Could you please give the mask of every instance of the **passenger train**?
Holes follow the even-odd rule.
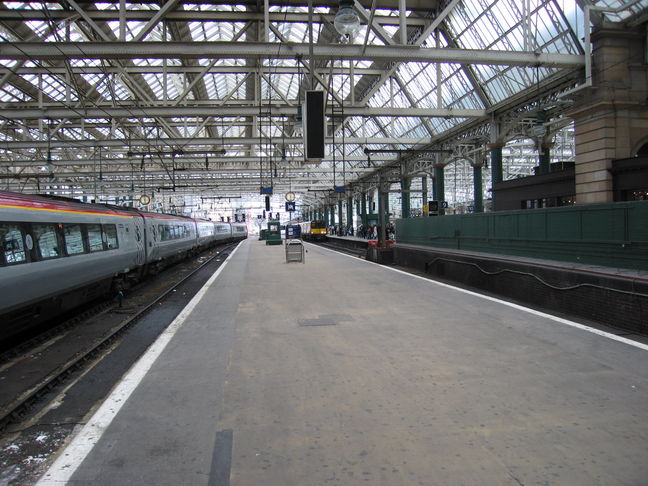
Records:
[[[245,223],[224,223],[158,213],[143,212],[136,209],[102,204],[88,204],[69,199],[13,193],[0,191],[0,242],[2,246],[0,261],[0,339],[6,338],[98,297],[126,289],[145,275],[155,273],[172,262],[196,253],[219,242],[236,241],[247,238],[247,227]]]
[[[325,222],[322,220],[312,220],[299,223],[301,228],[302,238],[305,240],[323,241],[327,239],[327,228]]]

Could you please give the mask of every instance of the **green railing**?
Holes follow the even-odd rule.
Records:
[[[591,205],[433,217],[398,220],[396,224],[397,242],[443,248],[522,256],[624,268],[648,270],[648,201]]]

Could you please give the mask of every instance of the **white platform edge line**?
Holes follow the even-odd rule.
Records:
[[[360,258],[316,245],[312,245],[319,248],[336,254],[355,259],[368,264],[376,265],[382,268],[415,278],[435,285],[454,290],[470,295],[494,302],[541,317],[604,337],[638,348],[643,350],[648,351],[648,345],[638,342],[610,333],[562,318],[513,303],[444,283],[416,275],[405,272],[401,270],[386,266]]]
[[[38,482],[35,486],[46,486],[66,484],[79,466],[97,443],[114,418],[158,358],[179,329],[237,251],[246,240],[244,240],[234,250],[174,320],[123,377],[106,399]]]

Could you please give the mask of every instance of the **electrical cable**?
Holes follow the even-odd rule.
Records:
[[[437,257],[425,263],[424,269],[426,273],[430,273],[428,271],[431,266],[438,261],[442,261],[471,266],[476,268],[485,275],[492,276],[508,273],[531,277],[545,286],[554,290],[563,291],[567,291],[582,288],[592,288],[629,295],[644,298],[648,298],[648,294],[617,289],[586,283],[579,284],[563,287],[556,286],[546,281],[537,275],[529,272],[507,269],[503,269],[496,271],[489,271],[484,269],[478,264],[473,262],[469,262],[443,257]]]

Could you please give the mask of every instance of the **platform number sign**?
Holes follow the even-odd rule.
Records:
[[[285,204],[285,211],[288,212],[294,212],[295,210],[295,202],[293,201],[287,201]]]

